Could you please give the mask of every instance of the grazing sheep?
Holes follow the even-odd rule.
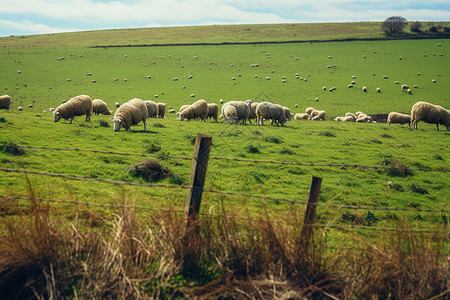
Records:
[[[218,111],[219,109],[217,104],[215,103],[208,103],[208,114],[207,118],[211,118],[215,120],[215,122],[218,122]]]
[[[402,125],[407,123],[410,124],[410,115],[405,114],[401,113],[394,112],[390,112],[388,116],[387,121],[388,125],[390,125],[392,123],[398,123]]]
[[[365,86],[363,86],[362,89],[363,92],[367,92],[367,87]]]
[[[182,105],[177,113],[178,117],[182,111],[183,110],[191,105]]]
[[[238,121],[240,121],[244,124],[246,124],[246,122],[249,118],[250,114],[250,109],[252,101],[253,100],[246,100],[245,102],[243,101],[230,101],[226,103],[235,107],[237,112]]]
[[[306,113],[297,113],[296,115],[295,113],[294,120],[310,120],[310,115]]]
[[[439,132],[439,124],[447,127],[448,132],[450,129],[450,111],[441,106],[421,101],[416,103],[412,106],[411,113],[411,121],[410,125],[413,129],[417,129],[417,123],[421,121],[432,124],[436,124],[437,129]]]
[[[282,106],[281,105],[268,102],[262,102],[257,105],[256,111],[257,119],[257,125],[259,125],[263,126],[263,121],[264,119],[268,120],[272,120],[276,121],[277,126],[279,122],[279,124],[284,127],[287,120],[286,115]]]
[[[0,97],[0,109],[4,109],[9,110],[10,105],[11,103],[11,99],[9,95],[3,95],[1,96]]]
[[[412,94],[412,90],[409,88],[408,87],[407,92],[408,94]]]
[[[53,113],[53,121],[58,122],[62,118],[66,119],[70,119],[70,124],[72,124],[73,118],[76,116],[81,116],[86,114],[86,121],[90,121],[90,117],[92,113],[92,101],[90,97],[86,95],[80,95],[74,97],[70,99],[66,102],[58,106]]]
[[[115,105],[116,109],[120,107],[120,103],[119,102],[115,102]]]
[[[147,108],[148,114],[148,118],[157,118],[159,114],[159,108],[156,102],[149,100],[144,101],[144,102]]]
[[[249,117],[248,119],[251,124],[251,119],[256,119],[256,108],[259,103],[260,102],[252,102],[251,104]]]
[[[158,110],[158,118],[165,118],[166,106],[166,104],[164,103],[159,102],[158,104],[157,102]]]
[[[23,111],[23,107],[19,106],[18,109],[19,111]]]
[[[52,107],[48,109],[50,113],[53,113],[55,109],[55,108]]]
[[[112,119],[114,123],[114,131],[119,131],[123,127],[126,131],[130,130],[130,126],[137,125],[142,121],[144,124],[144,131],[146,131],[146,120],[148,117],[148,109],[146,103],[142,100],[138,98],[133,98],[119,107],[116,111]]]
[[[403,91],[407,90],[406,91],[411,88],[406,84],[404,84],[401,86],[401,90]]]
[[[222,106],[220,118],[224,119],[223,120],[223,123],[229,122],[229,124],[234,124],[238,119],[237,112],[236,108],[233,105],[226,103]]]
[[[381,93],[381,91],[380,87],[377,87],[376,90],[376,92]]]
[[[99,99],[94,99],[92,102],[92,110],[95,115],[101,115],[99,114],[106,115],[112,115],[111,109],[110,111],[107,106],[107,105],[103,100]]]
[[[288,107],[284,106],[283,105],[283,109],[285,113],[286,118],[288,121],[292,120],[293,113],[291,113],[290,109]]]
[[[207,103],[204,99],[200,99],[195,102],[182,110],[179,115],[181,121],[185,120],[190,120],[200,118],[201,121],[205,122],[206,119],[208,115],[208,107]]]

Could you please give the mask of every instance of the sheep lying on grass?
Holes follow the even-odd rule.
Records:
[[[123,127],[126,131],[130,130],[130,126],[137,125],[142,121],[144,124],[144,131],[146,131],[146,120],[148,117],[148,111],[146,103],[142,100],[138,98],[134,98],[125,103],[118,108],[115,113],[112,119],[114,123],[114,131],[119,131]]]
[[[439,130],[439,125],[443,125],[446,126],[448,131],[450,130],[450,111],[441,106],[421,101],[416,103],[412,106],[411,113],[411,121],[410,125],[412,129],[417,129],[417,123],[421,121],[432,124],[436,124],[437,130]]]
[[[112,115],[111,109],[110,111],[107,106],[107,105],[103,100],[99,99],[94,99],[92,102],[92,110],[95,115],[101,115],[99,114],[106,115]]]
[[[90,97],[86,95],[79,95],[58,106],[53,113],[53,121],[58,122],[62,118],[66,119],[70,119],[70,124],[72,124],[73,119],[75,116],[79,116],[86,115],[86,121],[90,121],[90,117],[92,113],[92,101]]]
[[[1,96],[0,97],[0,109],[4,109],[9,110],[10,105],[11,103],[11,99],[9,95],[3,95]]]
[[[397,123],[402,125],[407,123],[410,124],[410,119],[411,121],[410,115],[405,114],[401,113],[394,112],[390,112],[388,116],[387,121],[388,125],[390,125],[392,123]]]
[[[204,99],[200,99],[182,110],[179,115],[179,120],[183,121],[184,120],[190,120],[200,118],[201,121],[205,122],[206,119],[208,115],[208,107],[207,103]]]
[[[295,113],[294,120],[310,120],[310,115],[306,113],[297,113],[296,115]]]
[[[285,126],[286,121],[287,121],[285,112],[282,106],[281,105],[268,102],[262,102],[257,105],[256,109],[257,121],[257,125],[259,125],[263,126],[263,121],[264,119],[269,120],[274,120],[278,126],[279,123],[281,126]]]

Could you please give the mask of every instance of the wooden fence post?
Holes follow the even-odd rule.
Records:
[[[312,233],[312,226],[315,220],[316,212],[316,207],[318,202],[318,198],[320,190],[322,178],[318,177],[312,176],[309,193],[304,220],[301,232],[300,239],[300,243],[301,247],[305,254],[307,253],[309,246]]]
[[[206,173],[210,150],[212,137],[204,135],[198,134],[196,138],[194,152],[194,156],[192,162],[192,167],[188,192],[186,201],[185,210],[187,225],[188,227],[193,224],[196,220],[200,209],[201,200]]]

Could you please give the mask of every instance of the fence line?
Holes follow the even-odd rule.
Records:
[[[79,205],[94,206],[108,208],[122,208],[139,209],[156,211],[165,212],[185,212],[182,210],[166,209],[162,209],[144,206],[129,205],[111,204],[106,204],[87,202],[71,200],[62,200],[50,199],[35,197],[16,196],[0,195],[0,198],[4,199],[25,200],[35,200],[49,202],[59,203],[74,204]]]
[[[91,181],[102,182],[111,184],[124,186],[125,185],[133,186],[154,187],[174,188],[181,189],[189,189],[189,186],[183,185],[169,185],[163,184],[143,183],[122,181],[100,178],[96,178],[79,176],[56,173],[52,173],[24,170],[20,169],[0,168],[0,171],[4,172],[17,173],[32,174],[46,176],[57,177],[79,181]],[[330,208],[359,210],[402,211],[436,213],[450,213],[450,210],[437,210],[427,209],[405,208],[374,207],[366,206],[339,205],[335,205],[320,203],[314,203],[313,205]],[[221,191],[209,189],[205,189],[202,191],[216,194],[234,196],[238,196],[268,200],[287,202],[299,204],[306,204],[307,200],[302,200],[286,198],[280,198],[263,195],[258,195],[235,192]]]
[[[111,208],[124,208],[139,209],[163,212],[168,212],[183,213],[185,210],[172,210],[174,209],[167,210],[151,207],[130,205],[110,204],[104,204],[88,202],[84,202],[71,200],[62,200],[50,199],[34,197],[16,196],[0,195],[0,198],[4,199],[27,200],[36,200],[50,202],[71,204]],[[306,226],[313,228],[348,230],[361,230],[382,231],[393,232],[416,233],[440,233],[444,231],[436,230],[409,230],[388,228],[361,226],[350,226],[328,225],[318,225],[315,224]],[[289,223],[282,221],[270,221],[262,219],[239,217],[231,215],[226,215],[230,219],[236,219],[255,222],[267,222],[273,224],[279,223],[294,225],[294,223]],[[224,216],[202,213],[200,213],[201,216],[209,218],[219,218]]]
[[[215,157],[208,157],[212,160],[221,160],[238,162],[249,163],[262,163],[267,164],[290,165],[298,166],[321,167],[346,168],[358,168],[362,169],[385,170],[398,169],[398,168],[386,166],[373,166],[342,163],[319,163],[297,162],[266,160],[257,160],[237,158]],[[34,146],[27,146],[15,145],[22,148],[62,151],[90,152],[95,153],[128,156],[133,156],[150,157],[164,159],[168,158],[172,159],[187,160],[192,160],[192,157],[187,157],[164,155],[141,154],[96,150],[73,148],[58,148]],[[411,171],[436,172],[441,172],[445,173],[450,171],[449,169],[444,168],[440,169],[420,168],[406,168]],[[7,147],[12,145],[6,144],[0,144],[0,146],[4,146]]]

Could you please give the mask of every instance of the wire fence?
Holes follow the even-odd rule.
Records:
[[[255,198],[267,201],[273,201],[286,202],[294,204],[306,204],[318,207],[330,208],[339,210],[343,209],[377,211],[399,211],[421,213],[432,213],[449,214],[450,210],[439,210],[415,208],[406,208],[367,206],[343,205],[337,205],[321,203],[309,203],[305,200],[274,197],[263,195],[224,191],[212,189],[202,189],[203,192],[236,197]],[[30,170],[6,168],[0,168],[0,172],[42,176],[47,176],[71,180],[80,181],[97,182],[120,186],[128,186],[151,187],[174,189],[182,190],[185,189],[196,189],[192,186],[134,182],[81,176],[56,173],[43,172]],[[313,167],[350,168],[355,168],[381,170],[391,170],[393,166],[374,166],[346,164],[323,164],[279,161],[263,160],[253,160],[236,158],[210,157],[209,159],[216,160],[231,161],[245,163],[252,163],[294,165]],[[174,156],[130,153],[96,150],[72,148],[39,147],[35,146],[15,146],[27,149],[54,151],[63,151],[86,152],[100,154],[130,156],[150,157],[164,159],[168,159],[192,161],[193,158]],[[0,195],[0,198],[6,199],[25,200],[31,201],[33,199],[42,201],[81,205],[101,207],[108,208],[137,209],[157,211],[170,211],[157,208],[144,206],[113,204],[105,204],[67,200],[60,200],[40,198]],[[395,232],[404,230],[389,228],[381,228],[366,226],[342,226],[330,224],[310,224],[309,226],[313,228],[330,229],[336,229],[345,231],[354,230],[391,231]],[[407,168],[410,170],[429,172],[448,172],[447,168],[437,169],[421,168],[415,169]],[[419,233],[436,233],[436,230],[413,230],[410,232]],[[11,144],[0,144],[3,147],[11,147]],[[250,221],[257,221],[256,219],[244,218]],[[183,210],[176,210],[176,212],[183,212]],[[212,217],[209,213],[207,216]]]

